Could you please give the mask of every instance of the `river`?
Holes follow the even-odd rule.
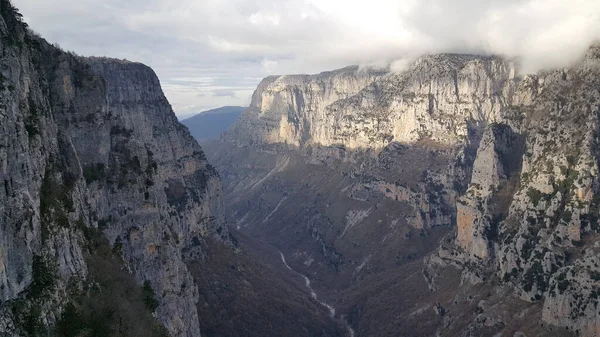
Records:
[[[309,278],[303,274],[298,272],[290,267],[287,262],[283,253],[279,251],[280,256],[283,263],[289,270],[297,274],[303,278],[305,282],[305,285],[309,291],[312,298],[316,301],[323,306],[327,308],[330,314],[331,318],[335,318],[336,309],[324,301],[319,300],[317,295],[311,285],[311,282]],[[342,321],[346,328],[350,337],[355,337],[355,332],[346,320],[342,317],[341,321]]]

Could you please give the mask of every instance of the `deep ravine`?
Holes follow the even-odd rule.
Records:
[[[291,268],[288,264],[282,252],[278,251],[281,257],[283,263],[287,269],[303,277],[305,281],[305,285],[309,291],[313,299],[328,309],[332,318],[334,318],[336,312],[335,308],[330,305],[329,304],[318,299],[318,297],[311,285],[311,282],[309,278],[303,274]],[[350,337],[355,337],[355,332],[343,316],[342,315],[341,320],[347,330]]]

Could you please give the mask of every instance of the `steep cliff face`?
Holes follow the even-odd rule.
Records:
[[[141,64],[102,59],[87,60],[93,72],[105,79],[106,87],[107,112],[112,123],[94,121],[88,125],[89,129],[80,126],[73,128],[72,137],[76,151],[81,154],[83,169],[104,171],[109,181],[91,179],[88,189],[90,203],[100,219],[107,219],[104,232],[111,243],[122,245],[123,258],[130,263],[134,273],[139,280],[149,280],[163,301],[157,312],[160,317],[164,317],[170,332],[175,335],[199,335],[195,305],[198,299],[198,292],[183,260],[202,257],[201,243],[205,236],[227,241],[228,234],[223,215],[220,182],[216,173],[207,162],[202,151],[186,129],[179,124],[161,90],[157,77],[151,69]],[[103,132],[92,140],[88,137],[92,130],[105,127]],[[111,183],[116,185],[116,189],[107,188]]]
[[[486,129],[480,142],[473,168],[470,185],[465,194],[459,198],[456,204],[457,220],[457,244],[472,256],[479,259],[486,260],[490,257],[489,246],[489,240],[497,235],[498,227],[497,222],[506,216],[508,204],[506,200],[514,190],[521,164],[521,156],[523,152],[523,139],[506,124],[492,124]]]
[[[383,148],[392,141],[412,143],[424,138],[455,144],[467,140],[470,125],[488,123],[503,120],[510,117],[506,107],[528,105],[537,92],[537,82],[530,78],[523,79],[517,76],[514,64],[501,58],[446,54],[426,56],[418,59],[402,72],[390,74],[357,70],[351,67],[313,76],[299,75],[266,78],[258,87],[253,96],[251,107],[240,119],[237,126],[230,132],[230,137],[248,142],[269,143],[283,143],[297,145],[345,146],[352,149]]]
[[[277,78],[266,78],[256,90],[251,107],[221,142],[211,145],[208,156],[215,161],[224,178],[226,203],[240,228],[267,241],[295,257],[290,264],[307,272],[323,290],[338,292],[332,298],[350,318],[359,335],[383,334],[373,323],[378,314],[384,315],[383,304],[365,299],[365,291],[385,292],[374,284],[395,284],[388,277],[411,280],[414,260],[421,260],[435,248],[427,240],[435,241],[448,232],[436,253],[427,258],[423,271],[430,295],[416,283],[409,286],[430,303],[409,302],[410,294],[397,294],[399,300],[408,304],[386,318],[411,332],[410,322],[418,317],[424,330],[448,336],[523,332],[534,335],[598,334],[598,316],[595,310],[599,284],[597,265],[598,193],[598,84],[599,54],[597,44],[576,64],[568,68],[522,76],[513,62],[497,57],[449,54],[424,56],[399,73],[375,75],[361,88],[338,72],[313,76],[295,76],[292,84]],[[347,96],[333,96],[309,89],[316,78],[326,83],[325,75]],[[438,321],[423,314],[432,308],[438,315]],[[460,281],[453,289],[447,287],[458,273]]]
[[[30,32],[8,1],[1,1],[0,42],[1,103],[0,120],[0,177],[3,187],[0,191],[0,311],[0,330],[9,335],[33,335],[31,328],[52,327],[60,318],[66,304],[74,299],[72,289],[86,289],[97,281],[88,272],[90,259],[94,256],[92,233],[103,232],[116,255],[122,258],[124,265],[152,296],[149,305],[171,336],[200,336],[196,307],[198,293],[185,261],[202,257],[202,244],[206,238],[229,242],[229,234],[223,218],[220,183],[216,173],[208,164],[201,149],[185,128],[179,124],[161,90],[157,77],[149,67],[131,62],[97,58],[85,59],[61,51]],[[17,305],[26,308],[26,315],[15,309]],[[31,313],[35,313],[35,324],[31,323]]]
[[[296,146],[304,145],[308,143],[329,145],[330,131],[323,128],[329,125],[327,107],[334,102],[354,95],[385,73],[371,70],[363,70],[356,67],[348,67],[330,72],[326,72],[316,75],[297,75],[271,76],[264,79],[259,85],[252,97],[251,105],[228,133],[227,137],[245,144],[280,143]]]
[[[455,247],[443,247],[438,254],[446,260],[461,265],[471,282],[480,283],[483,279],[495,277],[516,290],[521,298],[532,303],[541,302],[543,306],[542,321],[557,326],[564,327],[583,336],[598,336],[599,319],[595,309],[600,285],[596,257],[598,234],[598,157],[597,152],[599,99],[598,82],[598,46],[593,46],[579,63],[569,68],[538,75],[539,94],[523,112],[521,122],[514,124],[514,130],[504,124],[504,137],[484,137],[479,147],[469,189],[457,204],[457,219],[458,233]],[[525,138],[524,147],[510,149],[511,139]],[[485,133],[497,135],[498,126],[492,126]],[[510,182],[510,170],[516,179]],[[487,172],[483,177],[477,172]],[[507,169],[506,164],[515,166]],[[514,135],[516,131],[524,136]]]

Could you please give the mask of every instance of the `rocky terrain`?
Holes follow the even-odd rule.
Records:
[[[348,320],[358,336],[493,336],[538,336],[599,336],[598,289],[598,132],[600,46],[594,45],[572,67],[521,75],[518,62],[493,56],[445,54],[422,56],[401,72],[388,73],[351,67],[315,75],[270,76],[261,82],[254,94],[251,105],[221,140],[206,146],[208,156],[224,180],[225,209],[240,231],[273,245],[287,257],[287,264],[309,277],[318,295],[337,308],[336,316]]]
[[[50,44],[30,30],[9,0],[0,0],[0,277],[0,336],[600,336],[600,265],[598,150],[600,83],[600,46],[594,44],[575,65],[533,74],[521,74],[518,62],[499,57],[449,54],[423,56],[399,72],[349,67],[316,75],[271,76],[260,82],[249,107],[221,139],[206,145],[206,156],[187,128],[178,123],[153,71],[143,64],[122,60],[80,57]]]
[[[134,62],[104,58],[83,58],[51,45],[28,28],[15,7],[7,0],[0,1],[0,183],[0,336],[200,336],[201,332],[232,298],[225,283],[229,266],[239,266],[236,275],[238,284],[257,284],[250,295],[277,303],[279,312],[293,311],[295,320],[290,329],[313,331],[315,335],[336,336],[342,331],[319,304],[306,299],[302,288],[255,260],[229,232],[224,215],[220,178],[187,128],[178,122],[161,89],[158,78],[148,66]],[[247,321],[240,321],[242,310],[233,310],[234,314],[224,315],[240,329],[250,329]],[[255,318],[254,324],[267,326],[272,316]],[[216,334],[209,331],[201,335],[231,336],[227,329]],[[273,330],[285,328],[286,321],[271,323]],[[250,301],[249,297],[233,290],[239,301]],[[281,289],[275,295],[268,292],[274,283]],[[256,273],[268,280],[258,284]],[[216,267],[213,261],[224,263]]]
[[[56,49],[28,31],[13,13],[10,3],[2,1],[2,103],[3,109],[1,163],[4,188],[2,192],[2,250],[1,286],[3,303],[24,297],[40,312],[39,318],[44,325],[59,321],[58,310],[70,299],[63,295],[73,289],[85,290],[94,283],[88,276],[86,232],[101,230],[139,283],[146,282],[157,296],[156,315],[173,336],[199,336],[198,316],[195,307],[199,296],[184,260],[201,255],[200,239],[210,237],[225,241],[229,239],[222,212],[221,189],[217,174],[208,164],[200,148],[185,129],[178,123],[161,91],[157,77],[151,69],[141,64],[99,58],[83,59]],[[2,331],[18,329],[18,318],[5,312]],[[50,278],[34,299],[28,292],[40,276]],[[36,275],[36,264],[48,275]]]

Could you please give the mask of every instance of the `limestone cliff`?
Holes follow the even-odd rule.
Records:
[[[469,126],[473,124],[483,124],[506,119],[510,113],[505,107],[527,105],[537,93],[537,82],[532,78],[523,79],[517,76],[515,63],[496,57],[446,54],[420,57],[404,71],[388,74],[357,69],[351,67],[313,76],[297,75],[265,78],[253,95],[251,106],[230,133],[230,137],[248,142],[332,146],[342,145],[352,149],[369,148],[383,148],[392,141],[412,143],[424,138],[447,143],[462,143],[468,138]]]
[[[409,266],[431,252],[425,242],[440,239],[453,226],[452,232],[441,241],[439,250],[428,258],[423,269],[433,303],[399,310],[405,321],[391,315],[388,320],[406,326],[430,306],[441,319],[433,332],[443,336],[511,334],[521,328],[534,335],[552,335],[572,332],[587,336],[598,335],[597,295],[600,286],[596,261],[598,234],[598,173],[599,47],[595,44],[581,60],[568,68],[519,76],[518,63],[495,56],[440,54],[420,57],[403,71],[388,74],[361,72],[352,68],[311,76],[268,77],[258,86],[251,106],[219,144],[209,151],[224,177],[227,204],[239,227],[270,242],[296,258],[290,263],[325,281],[322,288],[357,298],[340,300],[364,335],[374,334],[372,310],[382,309],[378,304],[361,298],[366,279],[386,278],[396,270],[391,265]],[[460,274],[460,284],[448,291],[449,268]],[[407,294],[397,294],[400,301],[411,297]],[[409,277],[397,270],[400,279]],[[328,288],[332,279],[339,283]]]
[[[537,97],[521,109],[519,121],[512,120],[512,128],[503,124],[504,136],[498,137],[498,125],[488,128],[479,146],[468,191],[457,203],[457,220],[458,232],[454,247],[443,247],[438,254],[445,260],[462,266],[471,283],[479,283],[490,277],[496,277],[515,289],[521,298],[532,303],[541,302],[543,307],[542,321],[556,326],[565,327],[583,336],[597,336],[600,322],[595,309],[600,285],[596,260],[598,240],[598,157],[597,146],[599,125],[598,116],[600,95],[598,83],[599,69],[598,46],[592,46],[579,63],[569,68],[538,74],[536,79],[539,84]],[[510,147],[510,143],[517,144],[520,137],[524,139],[523,146]]]
[[[356,67],[348,67],[330,72],[326,72],[316,75],[297,75],[271,76],[264,79],[253,94],[250,106],[234,126],[228,133],[227,138],[236,140],[244,144],[283,143],[292,146],[300,146],[308,143],[330,145],[329,117],[326,108],[333,103],[356,94],[384,73],[379,71],[363,70]]]
[[[116,255],[122,258],[124,266],[157,302],[146,301],[171,336],[200,336],[196,306],[198,291],[184,261],[202,257],[202,241],[208,237],[227,242],[229,237],[223,218],[220,181],[215,171],[207,162],[201,149],[186,129],[178,123],[153,71],[144,65],[132,62],[98,58],[85,59],[55,48],[29,30],[9,1],[2,0],[0,26],[0,181],[4,187],[0,189],[0,329],[7,336],[33,335],[38,328],[54,326],[61,318],[74,289],[92,289],[96,281],[89,274],[88,257],[93,256],[93,232],[103,232]]]

